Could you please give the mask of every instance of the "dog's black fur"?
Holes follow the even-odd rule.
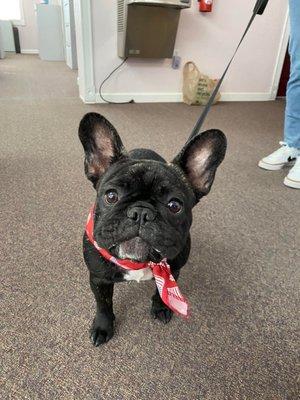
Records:
[[[202,197],[209,192],[215,176],[216,169],[224,158],[226,149],[226,138],[220,130],[209,130],[198,135],[188,142],[171,163],[167,163],[163,158],[152,150],[138,149],[127,152],[115,128],[102,116],[96,113],[89,113],[84,116],[79,127],[79,136],[85,151],[85,172],[87,177],[93,184],[97,192],[95,208],[94,235],[99,246],[109,250],[112,255],[121,258],[129,258],[141,261],[152,261],[157,262],[166,257],[174,277],[178,278],[180,269],[184,266],[189,256],[191,239],[189,232],[192,221],[192,209]],[[112,299],[114,283],[128,280],[127,271],[105,260],[90,242],[85,233],[83,243],[84,258],[90,273],[90,285],[97,303],[97,312],[91,328],[91,337],[93,344],[97,346],[109,340],[113,335],[114,316]],[[162,302],[157,290],[152,299],[151,315],[165,323],[170,321],[173,312]]]

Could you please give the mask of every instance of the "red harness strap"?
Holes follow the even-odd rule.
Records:
[[[155,263],[151,261],[147,262],[137,262],[127,259],[118,259],[111,255],[107,250],[100,247],[94,239],[94,207],[91,208],[86,225],[86,233],[90,241],[98,251],[102,257],[118,266],[127,270],[138,270],[146,268],[150,268],[152,271],[158,291],[162,300],[167,306],[169,308],[177,314],[186,317],[188,316],[188,303],[182,295],[173,276],[169,265],[166,259],[164,259],[159,263]]]

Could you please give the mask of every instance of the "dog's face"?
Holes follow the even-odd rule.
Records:
[[[192,221],[192,208],[198,202],[200,198],[208,193],[213,182],[216,169],[224,158],[226,147],[226,140],[222,132],[215,130],[204,132],[185,145],[177,157],[170,163],[165,163],[161,161],[131,158],[125,149],[119,136],[113,126],[103,117],[95,113],[89,113],[82,119],[79,129],[79,136],[85,151],[85,171],[88,178],[93,184],[97,192],[94,235],[99,246],[108,249],[114,256],[140,261],[153,261],[157,262],[164,258],[173,259],[180,253],[186,243]]]

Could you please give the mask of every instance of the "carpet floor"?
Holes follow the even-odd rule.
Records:
[[[229,144],[227,156],[219,170],[212,191],[194,210],[191,256],[180,277],[180,286],[191,306],[191,317],[187,322],[175,316],[167,326],[151,319],[149,313],[154,282],[120,284],[115,286],[114,305],[117,320],[115,336],[108,344],[96,349],[90,343],[88,332],[95,306],[82,256],[81,239],[89,208],[96,195],[83,173],[83,154],[77,135],[78,123],[85,112],[94,111],[102,113],[115,125],[128,149],[139,146],[152,148],[170,160],[184,143],[200,111],[197,107],[174,104],[86,105],[79,100],[76,85],[76,74],[61,63],[42,62],[37,56],[17,55],[0,61],[0,186],[1,328],[1,399],[166,400],[295,400],[299,398],[299,322],[300,192],[283,186],[283,180],[287,171],[267,172],[257,168],[257,161],[277,147],[282,132],[284,102],[221,103],[212,108],[205,126],[219,128],[227,134]]]

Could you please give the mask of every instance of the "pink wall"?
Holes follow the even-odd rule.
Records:
[[[137,60],[129,59],[124,67],[105,85],[104,93],[176,93],[181,92],[182,80],[182,68],[185,62],[189,60],[195,61],[202,71],[213,77],[220,76],[240,37],[251,15],[255,0],[215,0],[213,12],[209,14],[199,13],[197,0],[193,0],[191,9],[182,11],[175,49],[179,49],[179,54],[182,58],[182,64],[180,70],[174,70],[170,68],[171,60]],[[239,52],[222,87],[222,92],[233,93],[265,93],[270,92],[275,64],[280,42],[287,6],[287,0],[271,0],[263,16],[258,16],[253,26]],[[117,2],[109,0],[92,0],[92,9],[94,50],[94,69],[96,89],[108,73],[122,61],[117,56]]]

